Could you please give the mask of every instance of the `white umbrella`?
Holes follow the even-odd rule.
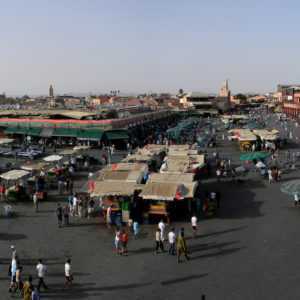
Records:
[[[58,155],[52,155],[45,157],[43,160],[47,162],[53,162],[61,160],[63,157]]]
[[[266,166],[263,162],[259,161],[258,163],[257,161],[256,167],[259,168],[265,168]]]

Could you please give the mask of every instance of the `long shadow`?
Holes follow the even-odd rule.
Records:
[[[67,226],[65,227],[84,227],[93,226],[97,226],[101,224],[98,222],[92,222],[90,223],[71,223]]]
[[[191,256],[190,259],[191,260],[195,260],[203,258],[208,258],[212,257],[223,256],[227,255],[232,254],[246,248],[247,247],[234,247],[232,248],[226,249],[222,249],[218,251],[213,253],[203,254],[195,256]]]
[[[47,273],[47,277],[62,277],[64,276],[64,272],[50,272],[52,273]],[[75,278],[82,276],[88,276],[92,274],[90,273],[78,272],[74,272],[73,274]]]
[[[75,285],[75,284],[69,289],[64,288],[62,285],[53,285],[49,287],[52,289],[47,292],[47,298],[68,299],[84,299],[90,297],[92,292],[94,296],[100,296],[102,291],[106,291],[111,292],[121,290],[126,290],[130,289],[141,288],[152,284],[152,282],[147,282],[143,283],[136,283],[120,285],[114,285],[101,287],[93,287],[90,285],[95,285],[95,283]]]
[[[195,237],[188,237],[185,239],[190,240],[199,239],[208,237],[215,236],[228,233],[237,231],[242,230],[248,227],[248,226],[244,225],[246,226],[240,226],[235,228],[231,228],[226,230],[218,231],[210,233],[198,235]]]
[[[27,237],[27,235],[23,234],[4,233],[0,233],[0,240],[5,240],[10,241],[17,240],[26,239]]]
[[[26,258],[20,257],[20,264],[24,266],[28,266],[37,265],[39,259],[42,258],[44,263],[48,266],[53,265],[62,265],[66,262],[61,257],[57,258],[45,258],[41,257],[33,258]],[[0,264],[10,264],[11,260],[11,258],[9,257],[4,257],[6,258],[1,257],[0,260]]]
[[[204,273],[202,274],[196,274],[183,277],[171,279],[170,280],[166,280],[161,282],[161,285],[169,285],[183,282],[197,279],[208,276],[208,273]]]
[[[130,253],[135,254],[140,254],[152,252],[154,253],[155,249],[155,247],[153,244],[153,247],[144,247],[134,250],[130,250]]]
[[[200,251],[203,251],[215,249],[219,249],[224,247],[231,246],[234,244],[236,244],[240,241],[232,241],[233,242],[214,243],[216,242],[205,244],[193,245],[189,247],[189,249],[192,253]]]

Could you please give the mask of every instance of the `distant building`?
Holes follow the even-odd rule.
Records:
[[[289,85],[285,85],[279,84],[277,87],[277,93],[275,93],[276,97],[277,102],[282,103],[282,110],[287,114],[294,117],[298,117],[300,114],[300,86],[299,84]]]
[[[228,80],[225,80],[225,81],[221,87],[220,91],[219,92],[219,96],[224,98],[228,98],[228,102],[229,101],[231,92],[230,93],[228,82]]]
[[[54,90],[52,85],[50,85],[49,90],[49,97],[52,98],[54,97]]]
[[[208,110],[213,108],[213,101],[215,98],[215,96],[207,93],[197,92],[193,92],[183,96],[180,100],[180,103],[186,108],[193,107],[198,110],[200,109],[204,110]]]

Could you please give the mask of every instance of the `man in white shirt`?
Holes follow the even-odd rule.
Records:
[[[65,264],[65,286],[70,286],[72,284],[73,278],[71,270],[71,259],[67,259],[66,263]]]
[[[35,212],[38,212],[38,199],[37,192],[33,194],[33,202],[35,210]]]
[[[162,219],[158,224],[158,226],[159,230],[160,228],[161,238],[162,243],[164,240],[165,232],[165,228],[166,226],[164,222],[163,221]]]
[[[39,259],[39,261],[36,267],[38,278],[38,284],[37,288],[39,292],[42,285],[44,289],[47,290],[48,288],[44,281],[44,279],[46,272],[47,269],[45,265],[43,264],[41,259]]]
[[[196,237],[197,229],[197,218],[194,214],[191,219],[191,223],[193,232],[193,236],[194,238]]]
[[[175,230],[173,227],[170,232],[168,234],[169,250],[169,254],[171,255],[175,255],[175,251],[176,237]]]
[[[73,200],[73,213],[75,217],[78,213],[78,200],[75,194],[74,193]]]
[[[294,195],[294,205],[297,206],[298,206],[299,202],[299,196],[298,192],[295,192]]]

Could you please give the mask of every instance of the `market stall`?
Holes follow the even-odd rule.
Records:
[[[105,218],[107,211],[108,207],[111,207],[113,223],[118,225],[129,221],[130,213],[130,204],[133,198],[134,193],[140,191],[145,185],[139,185],[134,182],[129,182],[118,180],[120,181],[96,181],[95,184],[94,190],[91,194],[91,197],[101,197],[102,210]]]
[[[191,202],[195,195],[197,186],[197,182],[186,182],[182,183],[174,182],[148,182],[143,189],[140,195],[144,201],[147,201],[148,205],[145,212],[145,218],[148,219],[152,217],[166,217],[169,222],[170,218],[181,216],[185,218],[187,214],[191,212]]]
[[[7,199],[10,200],[15,201],[19,200],[21,201],[28,200],[30,196],[26,193],[25,178],[29,176],[30,172],[23,170],[12,170],[7,172],[0,175],[0,178],[7,184],[5,184],[7,188]]]

